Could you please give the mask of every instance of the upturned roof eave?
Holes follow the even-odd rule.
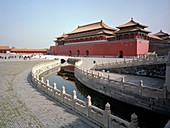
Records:
[[[68,35],[80,33],[91,31],[97,30],[100,29],[105,29],[113,31],[114,31],[118,30],[107,25],[101,20],[102,21],[94,23],[81,26],[79,26],[74,30],[66,34]],[[93,25],[96,25],[96,27],[90,28],[85,28]],[[80,30],[78,29],[83,29],[84,27],[84,30]]]

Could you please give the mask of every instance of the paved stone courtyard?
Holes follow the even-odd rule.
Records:
[[[33,88],[28,81],[29,79],[28,74],[30,73],[31,69],[35,64],[40,63],[39,61],[11,61],[13,62],[7,61],[9,62],[0,62],[0,128],[43,128],[41,127],[48,128],[82,128],[99,127],[94,124],[71,110],[65,107],[64,107],[59,103],[55,102],[51,99],[50,99],[42,93]]]

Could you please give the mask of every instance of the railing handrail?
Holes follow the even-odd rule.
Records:
[[[103,68],[113,67],[113,65],[115,69],[117,67],[121,67],[134,66],[141,65],[141,63],[144,64],[160,63],[166,63],[168,57],[166,56],[158,56],[154,55],[156,56],[146,57],[148,56],[143,56],[138,58],[134,58],[131,60],[125,60],[124,58],[124,61],[108,62],[109,63],[96,64],[94,68],[98,69]]]
[[[94,74],[95,71],[94,70],[90,70],[79,68],[81,67],[76,66],[77,69],[81,71],[81,73],[85,74],[87,76],[92,77],[93,80],[97,80],[101,79],[107,81],[108,81],[108,82],[110,86],[113,85],[113,86],[117,84],[117,83],[122,84],[127,87],[123,89],[126,89],[128,92],[128,88],[130,89],[131,87],[135,87],[139,89],[133,91],[135,92],[132,93],[136,93],[136,94],[144,96],[144,94],[139,92],[141,91],[139,90],[144,90],[144,91],[146,90],[152,92],[150,96],[153,98],[164,98],[166,94],[164,94],[165,92],[164,93],[163,89],[156,88],[148,86],[142,85],[140,87],[140,82],[139,80],[139,84],[133,83],[128,82],[124,81],[111,79],[109,76],[109,73],[107,76]],[[157,95],[157,92],[161,93],[163,95]],[[114,84],[111,83],[114,82]],[[101,72],[100,74],[102,74]],[[153,93],[154,92],[156,93]]]

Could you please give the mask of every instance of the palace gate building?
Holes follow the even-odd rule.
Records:
[[[50,53],[55,55],[59,55],[80,56],[115,56],[119,57],[128,56],[136,56],[140,55],[145,54],[148,52],[149,46],[149,39],[148,35],[149,31],[145,30],[146,26],[139,23],[133,20],[133,18],[128,22],[115,28],[113,28],[107,25],[102,21],[77,27],[76,29],[68,33],[62,35],[58,37],[54,40],[55,44],[55,46],[51,46],[50,49]]]

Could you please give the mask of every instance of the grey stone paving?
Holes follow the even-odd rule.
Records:
[[[30,85],[27,80],[28,78],[28,74],[30,73],[31,67],[37,63],[40,63],[36,61],[20,61],[16,62],[12,61],[14,62],[0,62],[0,128],[39,128],[43,127],[48,128],[84,128],[99,127],[94,124],[76,113],[56,102],[50,99],[42,93],[38,91]]]

